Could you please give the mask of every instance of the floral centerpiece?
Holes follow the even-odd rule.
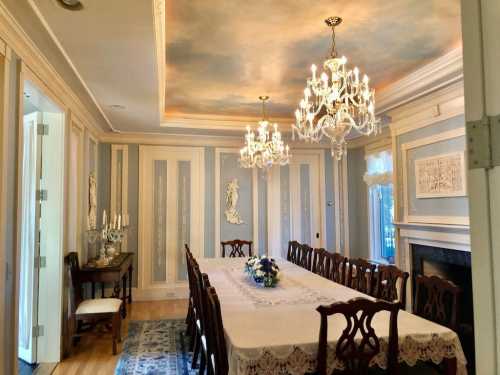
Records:
[[[257,284],[261,284],[265,287],[275,287],[280,279],[280,273],[279,268],[274,259],[271,258],[264,255],[260,257],[258,256],[253,256],[249,258],[245,264],[245,272],[250,275]]]

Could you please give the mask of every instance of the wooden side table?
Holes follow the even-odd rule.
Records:
[[[92,298],[95,298],[95,283],[101,283],[101,294],[102,299],[105,296],[104,291],[105,283],[113,283],[113,298],[120,298],[120,294],[122,294],[122,317],[125,318],[127,314],[126,304],[132,302],[132,285],[133,263],[133,253],[122,253],[113,259],[109,265],[103,267],[99,267],[94,263],[88,263],[80,268],[79,278],[82,283],[87,282],[91,283],[92,289]],[[127,292],[127,279],[128,281],[128,295]]]

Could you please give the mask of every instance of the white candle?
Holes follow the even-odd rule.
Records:
[[[130,223],[129,220],[129,215],[127,212],[126,217],[126,224],[128,227]]]
[[[121,227],[121,213],[118,217],[118,228],[120,231]]]
[[[103,210],[103,213],[102,224],[104,228],[106,225],[106,210]]]

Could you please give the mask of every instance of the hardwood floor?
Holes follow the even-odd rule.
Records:
[[[118,355],[112,356],[111,337],[111,332],[100,333],[95,331],[91,333],[87,333],[73,350],[72,355],[57,366],[53,374],[58,375],[113,375],[122,348],[120,343],[118,349]],[[166,301],[135,302],[127,306],[128,310],[128,314],[122,325],[122,335],[123,341],[127,337],[128,323],[131,320],[145,320],[168,319],[185,318],[187,309],[187,300],[170,300]]]

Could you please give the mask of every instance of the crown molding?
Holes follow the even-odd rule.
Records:
[[[389,126],[393,137],[418,129],[464,114],[464,90],[463,81],[459,81],[442,89],[427,95],[427,96],[406,104],[390,112],[392,120]]]
[[[392,83],[380,90],[376,92],[377,110],[377,114],[381,114],[415,100],[431,93],[439,89],[463,80],[463,66],[462,47],[458,47],[426,65],[411,73],[399,80]]]
[[[19,24],[6,7],[4,3],[0,1],[0,37],[6,45],[10,47],[39,80],[43,82],[72,112],[78,116],[93,135],[98,137],[103,131],[98,125],[99,121],[95,119],[78,97],[66,83],[49,61]]]
[[[80,82],[96,107],[105,120],[109,127],[112,131],[116,131],[108,117],[97,100],[91,89],[88,86],[73,62],[59,40],[36,4],[35,0],[28,0],[29,4],[37,16],[50,37],[53,41]]]
[[[162,119],[164,114],[165,104],[166,76],[166,51],[165,28],[165,0],[153,0],[153,9],[154,29],[155,49],[156,61],[158,76],[158,102],[159,118]]]
[[[189,128],[215,130],[219,130],[236,131],[240,132],[245,130],[247,126],[252,126],[258,123],[263,118],[252,116],[232,116],[210,115],[195,115],[182,114],[170,116],[165,115],[161,127]],[[279,130],[283,133],[291,132],[291,129],[285,124],[289,123],[293,123],[293,119],[289,118],[279,118],[274,117],[269,119],[270,123],[276,123],[282,126]]]

